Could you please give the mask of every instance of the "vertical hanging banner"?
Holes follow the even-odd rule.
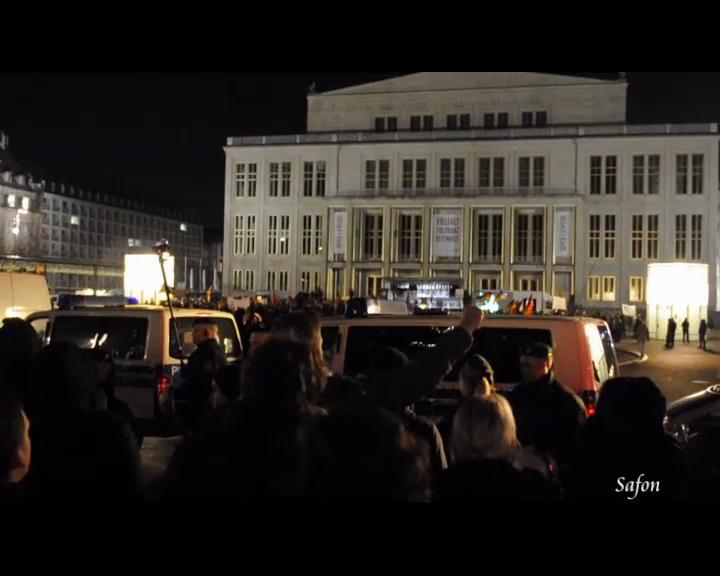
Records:
[[[555,210],[554,227],[554,255],[555,263],[566,264],[572,264],[573,256],[573,208],[561,208]]]
[[[347,213],[346,211],[335,211],[333,215],[332,236],[333,234],[333,255],[344,259],[346,248]]]
[[[433,255],[435,260],[460,260],[461,254],[462,230],[462,209],[439,209],[434,211],[433,216]]]

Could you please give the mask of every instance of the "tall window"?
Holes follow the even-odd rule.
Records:
[[[590,175],[590,194],[595,195],[605,194],[612,195],[616,194],[617,188],[617,156],[591,156]]]
[[[491,188],[489,187],[502,188],[504,185],[504,158],[479,158],[478,175],[478,186],[481,188]]]
[[[590,195],[597,195],[601,194],[602,184],[602,156],[591,156],[590,179]]]
[[[509,125],[509,117],[508,113],[500,113],[498,114],[497,123],[497,127],[501,129],[507,128]]]
[[[268,255],[276,255],[278,252],[277,248],[278,246],[278,216],[273,215],[268,217]]]
[[[589,257],[592,259],[596,259],[600,258],[601,221],[601,215],[590,215],[589,244]]]
[[[434,127],[434,117],[431,115],[424,115],[423,118],[423,130],[426,131],[432,131]]]
[[[660,155],[650,155],[648,158],[648,194],[653,195],[659,194],[660,184]]]
[[[368,160],[366,163],[366,190],[384,189],[388,189],[389,185],[389,160]]]
[[[675,259],[685,259],[687,255],[687,215],[676,215],[675,238]]]
[[[283,162],[282,165],[282,197],[290,197],[291,177],[291,170],[292,164],[289,162]]]
[[[616,297],[616,278],[613,276],[603,276],[603,286],[602,301],[615,301]]]
[[[604,259],[615,259],[616,234],[616,229],[615,227],[616,219],[614,215],[605,215],[605,226]]]
[[[235,218],[234,241],[234,255],[240,255],[244,253],[246,231],[245,226],[245,217],[241,215],[236,215]]]
[[[704,167],[704,154],[694,154],[692,157],[692,194],[698,195],[703,193]]]
[[[476,261],[481,262],[501,262],[502,258],[503,236],[503,213],[479,212],[476,215]]]
[[[485,113],[484,116],[484,124],[483,124],[485,129],[494,129],[495,127],[495,115],[492,113]]]
[[[279,185],[280,163],[270,163],[269,168],[269,197],[278,197]]]
[[[233,269],[233,289],[238,290],[242,289],[242,270],[237,269]]]
[[[300,290],[302,292],[310,292],[312,289],[310,285],[310,281],[311,273],[308,271],[301,271]]]
[[[457,158],[455,159],[441,159],[440,166],[440,188],[464,188],[465,184],[465,160],[461,158]]]
[[[383,214],[379,212],[365,212],[363,215],[363,258],[369,260],[378,260],[382,259],[383,230]]]
[[[302,255],[317,255],[321,253],[322,241],[322,215],[303,215]]]
[[[417,213],[408,213],[400,212],[398,215],[398,236],[399,240],[398,255],[399,260],[404,261],[419,261],[422,257],[422,215]]]
[[[276,271],[272,270],[268,270],[267,272],[267,276],[266,289],[269,290],[275,290],[277,286],[276,285],[276,275],[277,277]]]
[[[642,259],[643,255],[643,215],[632,215],[632,222],[631,245],[631,259]]]
[[[531,186],[536,187],[543,187],[545,184],[545,161],[544,157],[519,157],[519,173],[518,184],[520,188],[527,188]]]
[[[647,258],[651,260],[657,260],[659,257],[659,215],[648,215],[647,218],[648,225],[647,226]]]
[[[245,279],[243,289],[246,290],[254,290],[254,270],[245,270]]]
[[[288,271],[284,270],[279,272],[279,290],[282,291],[287,291],[288,289]]]
[[[516,262],[540,263],[543,259],[543,249],[544,215],[540,213],[517,212],[516,216],[514,236],[514,254]]]
[[[303,194],[304,197],[313,197],[314,172],[314,162],[304,162]]]
[[[290,233],[290,215],[283,215],[280,220],[281,224],[280,235],[280,255],[286,255],[289,253]]]
[[[588,276],[588,300],[592,300],[597,301],[601,300],[601,276]]]
[[[691,215],[691,259],[698,260],[702,258],[702,215]]]
[[[688,172],[688,155],[676,155],[676,194],[683,195],[687,194]]]
[[[325,161],[319,161],[315,162],[304,162],[304,172],[303,197],[312,197],[313,195],[317,197],[324,197],[326,188],[326,165]]]
[[[256,215],[246,215],[246,241],[245,254],[250,255],[255,255],[256,235]]]
[[[424,159],[411,160],[413,159],[405,159],[403,162],[403,189],[426,189],[427,173],[427,161]]]
[[[630,294],[629,298],[631,302],[644,302],[644,277],[630,277]]]
[[[660,174],[660,155],[648,155],[650,156],[635,155],[633,158],[633,194],[639,195],[644,194],[656,195],[659,194]]]
[[[235,180],[236,192],[236,197],[256,197],[257,175],[257,163],[240,163],[236,165],[236,176]]]

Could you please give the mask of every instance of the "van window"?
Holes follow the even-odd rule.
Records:
[[[394,347],[406,354],[410,360],[414,359],[419,353],[426,349],[434,346],[448,327],[418,326],[378,326],[353,326],[349,327],[345,367],[345,374],[354,376],[367,373],[367,368],[371,365],[376,350],[386,347]]]
[[[608,374],[608,378],[611,378],[619,376],[619,367],[611,332],[606,326],[600,325],[598,328],[604,352],[604,359],[606,363],[606,369]]]
[[[521,382],[519,363],[519,353],[522,348],[533,343],[543,343],[553,347],[551,330],[516,328],[506,328],[486,327],[481,330],[475,332],[473,345],[464,358],[459,361],[445,378],[446,382],[457,382],[459,373],[468,355],[479,354],[486,358],[493,368],[495,384],[517,384]]]
[[[334,357],[340,352],[341,346],[341,337],[339,327],[326,326],[321,328],[323,355],[326,363],[330,365]]]
[[[147,318],[137,318],[101,316],[57,316],[52,323],[50,342],[67,342],[84,349],[101,348],[111,353],[113,359],[122,360],[141,360],[145,358],[147,341],[148,323]]]
[[[600,327],[594,324],[587,324],[585,327],[586,336],[590,350],[595,376],[601,385],[611,377],[610,367],[613,365],[608,363],[605,350],[601,336]]]
[[[45,342],[46,334],[46,330],[48,322],[48,317],[40,317],[33,319],[30,323],[33,328],[40,338],[43,343]]]
[[[237,336],[236,326],[233,320],[228,318],[218,318],[212,318],[218,326],[219,332],[219,342],[227,357],[233,358],[238,357],[241,353],[241,346]],[[192,339],[193,324],[197,317],[183,317],[181,318],[176,318],[179,336],[182,347],[183,355],[187,358],[196,348]],[[168,347],[170,356],[178,359],[174,338],[172,320],[169,320],[169,338]]]

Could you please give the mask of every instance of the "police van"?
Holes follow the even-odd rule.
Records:
[[[43,332],[45,346],[54,342],[67,342],[84,349],[101,348],[110,354],[115,365],[115,397],[127,404],[138,424],[145,433],[154,433],[170,428],[175,414],[175,391],[182,382],[180,375],[182,363],[196,349],[192,339],[193,323],[197,318],[211,318],[218,326],[220,343],[230,364],[239,361],[243,355],[238,329],[233,316],[225,312],[201,309],[174,309],[180,345],[178,349],[169,309],[161,306],[143,306],[112,303],[108,306],[71,307],[31,315],[28,320],[37,330]]]

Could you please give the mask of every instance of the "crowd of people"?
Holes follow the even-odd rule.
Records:
[[[481,500],[544,500],[629,499],[621,479],[645,478],[658,483],[660,490],[642,494],[643,498],[717,497],[720,487],[708,482],[708,469],[688,456],[662,428],[667,403],[658,387],[648,378],[615,378],[603,384],[594,415],[589,418],[583,401],[552,375],[556,352],[544,344],[530,344],[517,352],[522,382],[511,393],[501,394],[495,389],[493,366],[481,355],[466,356],[476,330],[482,329],[483,315],[475,306],[466,307],[455,329],[444,334],[439,343],[411,360],[394,348],[378,349],[363,374],[333,375],[323,359],[319,311],[307,300],[300,309],[240,311],[243,329],[262,322],[268,337],[238,364],[227,364],[217,340],[218,328],[208,316],[196,320],[192,336],[197,348],[183,369],[183,378],[190,391],[187,406],[180,415],[184,434],[161,479],[149,487],[143,479],[138,438],[131,417],[112,396],[111,373],[101,351],[80,350],[68,344],[52,343],[43,350],[36,332],[23,320],[6,320],[0,331],[0,499],[15,501],[158,501],[335,500],[434,502]],[[414,412],[415,403],[431,394],[451,368],[460,361],[460,401],[453,417],[441,423]]]

